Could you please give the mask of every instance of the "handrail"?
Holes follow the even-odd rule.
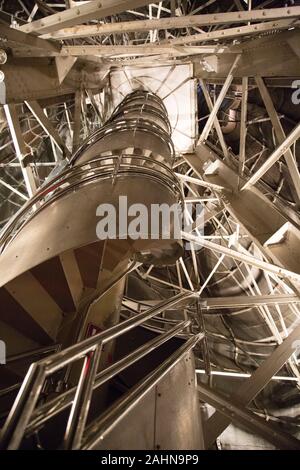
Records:
[[[145,156],[122,154],[95,158],[90,161],[71,168],[63,172],[55,178],[34,195],[13,217],[0,234],[0,248],[2,253],[7,245],[9,237],[15,230],[19,230],[42,210],[55,200],[76,187],[103,178],[111,178],[116,166],[113,162],[118,162],[118,172],[116,176],[123,175],[140,174],[161,181],[173,191],[177,193],[181,199],[181,189],[177,179],[169,167],[162,163]],[[126,158],[130,159],[131,163],[125,162]],[[36,209],[30,213],[35,205]],[[21,222],[21,226],[16,225]]]
[[[190,325],[190,321],[186,320],[177,324],[174,328],[155,338],[110,366],[97,374],[93,389],[95,390],[126,368],[133,364],[160,346],[173,337],[178,336],[179,332],[186,328]],[[76,387],[74,387],[36,409],[32,416],[32,419],[28,426],[26,436],[30,435],[39,429],[41,425],[67,408],[71,405],[75,395]]]
[[[61,349],[61,344],[56,344],[48,346],[32,350],[22,353],[16,355],[10,356],[6,359],[6,364],[9,364],[26,360],[32,360],[36,357],[42,355],[48,354],[52,352],[56,352]],[[23,382],[18,382],[4,389],[0,389],[0,397],[11,394],[20,388]]]
[[[160,318],[158,317],[144,323],[141,326],[146,329],[155,333],[161,333],[167,331],[166,327],[171,327],[177,324],[178,324],[178,320],[166,319]],[[130,318],[134,312],[129,310],[128,308],[128,312],[124,311],[121,314],[121,318],[124,319]],[[189,338],[192,334],[193,333],[187,333],[183,332],[178,334],[178,337],[185,339]]]
[[[161,140],[169,146],[171,159],[173,163],[175,156],[175,150],[173,142],[169,134],[161,128],[150,121],[146,119],[141,120],[130,118],[132,119],[119,120],[114,123],[109,123],[94,132],[86,138],[76,152],[75,152],[70,160],[70,165],[74,165],[76,161],[84,152],[89,146],[94,144],[99,141],[103,138],[115,132],[126,132],[130,131],[137,132],[137,131],[141,132],[145,131],[149,134],[153,135]]]
[[[48,354],[51,352],[56,352],[61,349],[61,344],[55,344],[51,345],[36,349],[27,351],[16,355],[10,356],[6,359],[6,364],[16,362],[18,362],[25,359],[33,358],[40,355]]]
[[[97,375],[98,366],[103,345],[136,327],[165,310],[174,306],[186,298],[193,298],[195,293],[181,293],[163,302],[156,306],[100,333],[38,362],[31,365],[10,413],[3,427],[0,437],[0,448],[14,449],[18,448],[24,436],[39,398],[45,380],[55,372],[76,361],[83,359],[82,369],[69,416],[65,437],[65,448],[79,448],[81,443],[84,432],[92,395]]]

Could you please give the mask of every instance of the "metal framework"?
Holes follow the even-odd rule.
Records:
[[[100,137],[120,134],[133,130],[121,104],[100,135],[96,129],[106,121],[112,109],[110,70],[121,69],[132,89],[148,83],[147,69],[154,65],[172,65],[164,81],[169,84],[178,64],[192,64],[192,79],[198,86],[198,96],[207,115],[198,109],[197,144],[194,153],[182,154],[179,150],[165,180],[182,193],[182,208],[189,227],[180,233],[189,246],[172,267],[136,263],[129,271],[136,282],[141,282],[147,292],[173,298],[164,302],[123,298],[123,308],[134,316],[94,338],[78,344],[32,366],[1,434],[3,448],[18,448],[24,436],[36,432],[51,417],[71,406],[64,444],[65,448],[94,448],[126,414],[125,408],[135,406],[193,348],[203,370],[198,382],[199,400],[216,408],[215,413],[203,422],[204,447],[209,450],[232,421],[267,440],[278,448],[299,449],[299,440],[284,433],[248,408],[256,408],[255,399],[272,379],[289,382],[299,393],[300,289],[300,231],[299,208],[300,194],[299,149],[300,125],[284,106],[280,107],[268,81],[278,79],[285,90],[285,79],[294,84],[299,76],[299,30],[300,6],[282,7],[271,0],[269,8],[244,9],[240,2],[232,2],[231,11],[212,10],[217,2],[198,3],[191,9],[192,2],[167,2],[99,0],[88,2],[64,1],[54,9],[46,2],[37,2],[30,11],[23,7],[22,18],[12,17],[13,25],[0,25],[1,98],[8,138],[1,143],[1,205],[7,203],[10,209],[3,219],[11,223],[1,234],[4,250],[20,226],[26,226],[34,211],[48,204],[48,199],[66,191],[58,176],[60,171],[73,182],[64,165],[75,163],[79,154]],[[113,409],[88,428],[86,422],[93,391],[109,379],[179,333],[187,342],[142,383],[138,385]],[[142,323],[162,335],[99,373],[98,368],[103,344]],[[35,408],[46,377],[79,359],[84,359],[78,384],[58,397]],[[129,144],[121,156],[105,150],[100,160],[114,179],[119,170],[130,171],[128,161],[157,178],[156,169],[141,146]],[[58,255],[75,310],[84,309],[82,293],[85,289],[75,249]],[[203,377],[212,385],[212,379],[223,366],[226,384],[240,373],[248,375],[228,399],[223,392],[204,384]],[[37,289],[46,309],[60,316],[60,310],[40,281],[29,273],[23,276],[24,285]],[[24,300],[24,291],[12,282],[5,290],[35,317],[39,314],[34,299]],[[149,113],[157,117],[184,83],[169,89],[155,110],[155,95]],[[89,166],[77,169],[86,184],[97,169],[96,157]],[[145,67],[145,83],[127,73],[127,67]],[[184,321],[176,322],[168,312],[175,306],[184,312]],[[44,169],[55,165],[51,186],[45,179]],[[135,133],[150,130],[135,116]],[[161,138],[162,131],[152,124],[152,140]],[[104,246],[97,280],[105,269]],[[41,3],[54,10],[48,16],[39,8]],[[270,132],[273,148],[264,139],[264,129]],[[168,135],[171,128],[162,134],[173,154]],[[247,340],[243,328],[247,323],[252,330]],[[264,111],[252,118],[254,105]],[[204,208],[200,218],[196,211],[197,202]],[[218,356],[223,344],[224,366]],[[37,154],[48,156],[38,162]],[[238,137],[230,140],[231,132]],[[232,370],[225,369],[230,361]],[[159,97],[159,86],[154,91]]]

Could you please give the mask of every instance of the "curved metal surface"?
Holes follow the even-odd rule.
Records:
[[[181,241],[173,237],[177,215],[170,214],[170,239],[163,239],[163,225],[159,227],[155,239],[151,239],[151,220],[148,220],[148,230],[134,241],[127,232],[123,233],[116,216],[116,234],[109,239],[103,240],[98,238],[96,229],[100,219],[96,212],[100,204],[108,204],[114,207],[117,215],[124,209],[120,207],[120,196],[126,196],[128,209],[132,204],[142,204],[146,207],[150,218],[152,204],[174,206],[182,199],[181,187],[171,168],[174,155],[174,148],[169,134],[170,126],[164,105],[159,98],[142,90],[128,96],[113,114],[106,125],[89,136],[73,157],[65,169],[45,184],[40,189],[18,212],[0,234],[0,270],[2,274],[0,284],[3,308],[9,311],[13,308],[17,317],[20,313],[33,317],[52,340],[56,340],[60,331],[70,342],[75,339],[65,331],[69,322],[64,320],[66,301],[72,295],[73,299],[67,308],[67,312],[76,311],[71,330],[81,317],[80,310],[90,319],[89,308],[85,305],[92,289],[101,289],[100,285],[109,285],[126,273],[128,262],[133,260],[161,265],[173,264],[182,253]],[[75,268],[78,273],[75,300],[70,286]],[[60,271],[62,278],[61,287],[55,290],[51,284]],[[65,266],[65,254],[74,258],[69,268]],[[40,314],[41,306],[46,301],[48,306],[44,314]],[[113,304],[110,299],[109,303],[113,313]],[[5,317],[7,322],[15,321]]]

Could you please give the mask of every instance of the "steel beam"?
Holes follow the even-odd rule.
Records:
[[[226,53],[231,54],[230,48],[226,46],[172,46],[167,44],[163,45],[154,44],[130,45],[87,45],[63,46],[60,51],[52,51],[37,49],[13,48],[13,55],[16,57],[56,57],[58,58],[71,56],[75,57],[96,55],[102,57],[118,55],[135,56],[140,56],[153,55],[157,54],[171,56],[190,56],[204,54],[221,54]]]
[[[219,192],[226,191],[226,189],[222,186],[210,183],[199,178],[192,177],[178,173],[175,173],[178,178],[183,181],[189,182],[199,186],[214,190],[215,191]]]
[[[26,201],[30,198],[24,194],[17,189],[12,186],[6,182],[0,179],[0,184],[8,189],[12,192],[16,194],[20,197]]]
[[[240,379],[252,377],[251,376],[251,374],[247,373],[238,372],[221,370],[211,370],[211,375],[215,376],[219,376],[233,378],[242,378]],[[274,375],[271,380],[275,381],[298,382],[300,380],[296,377],[288,376],[282,376]],[[203,375],[207,372],[203,369],[196,369],[196,374]]]
[[[242,58],[235,72],[235,79],[245,77],[254,77],[256,76],[271,77],[273,81],[275,77],[290,77],[298,78],[300,73],[300,63],[298,57],[289,45],[289,41],[299,41],[300,33],[298,27],[290,31],[285,31],[280,33],[243,42],[230,48],[231,52],[242,52]],[[215,55],[206,57],[201,62],[197,59],[193,59],[194,65],[194,73],[195,77],[213,80],[227,77],[232,65],[232,58],[231,54],[222,54],[217,57]],[[210,66],[208,71],[208,65]]]
[[[214,126],[216,130],[225,158],[228,158],[229,155],[228,150],[223,134],[217,115],[214,120]],[[213,112],[213,103],[211,99],[210,95],[207,89],[206,82],[202,79],[200,79],[200,83],[207,105],[210,113]]]
[[[37,101],[25,101],[25,103],[36,119],[41,126],[47,134],[54,142],[61,151],[66,155],[70,155],[69,151],[66,147],[64,142],[55,128],[48,118],[45,114],[42,108]]]
[[[198,383],[197,387],[200,400],[211,405],[227,419],[232,420],[237,425],[244,427],[251,432],[262,437],[274,445],[277,449],[296,450],[300,450],[300,441],[291,435],[284,433],[276,426],[258,416],[253,412],[247,409],[231,398],[229,399],[218,392],[202,383]]]
[[[255,34],[263,33],[275,30],[284,29],[288,29],[294,22],[299,20],[287,19],[282,20],[258,23],[252,25],[242,26],[234,28],[230,28],[213,31],[206,33],[202,33],[191,35],[184,36],[165,41],[169,44],[174,45],[187,44],[191,44],[197,42],[208,41],[221,40],[225,40],[229,38],[234,38],[239,37],[244,35]]]
[[[34,175],[31,168],[27,166],[24,166],[24,158],[28,153],[23,136],[21,129],[17,110],[15,105],[5,105],[4,109],[11,134],[17,158],[18,158],[21,168],[26,187],[29,197],[31,197],[36,193],[37,188],[35,180]]]
[[[213,124],[216,118],[221,105],[231,84],[234,77],[234,72],[236,69],[240,60],[241,56],[242,55],[238,54],[235,59],[233,63],[220,93],[211,112],[204,128],[199,139],[199,143],[206,141],[211,130]]]
[[[6,44],[11,42],[23,47],[36,49],[46,50],[49,52],[54,52],[59,53],[61,47],[59,43],[40,38],[37,36],[31,34],[27,34],[21,31],[11,27],[1,24],[0,25],[0,42],[4,42]]]
[[[241,113],[240,136],[240,142],[239,165],[239,176],[242,176],[244,172],[246,153],[246,147],[247,125],[247,117],[248,95],[248,89],[249,81],[248,77],[243,77],[242,82],[242,92]]]
[[[79,90],[75,93],[75,107],[74,114],[73,135],[73,152],[76,151],[79,145],[80,141],[81,121],[81,108],[82,92],[83,91]]]
[[[267,199],[262,192],[256,187],[240,192],[234,192],[237,186],[238,174],[236,166],[236,161],[231,160],[230,167],[223,161],[221,161],[213,150],[207,146],[201,144],[196,151],[196,154],[184,155],[185,159],[198,176],[203,178],[206,183],[226,186],[228,192],[225,196],[221,194],[222,200],[227,210],[231,215],[241,226],[264,255],[268,259],[273,263],[278,264],[291,271],[299,273],[299,241],[300,237],[299,224],[299,218],[292,212],[287,210],[280,200],[276,200],[276,205]],[[288,221],[291,223],[290,236],[284,238],[279,245],[265,245],[266,242],[285,225]],[[204,173],[203,169],[208,162],[213,162],[215,171],[208,174]]]
[[[201,237],[190,234],[192,233],[181,232],[183,239],[196,244],[217,253],[223,254],[237,260],[245,263],[251,266],[255,266],[255,267],[264,271],[272,273],[277,275],[281,278],[285,278],[299,282],[300,282],[300,274],[290,271],[275,265],[258,259],[253,256],[245,254],[235,250],[233,250],[222,245],[211,242]]]
[[[71,39],[88,37],[93,36],[127,32],[173,29],[197,26],[210,26],[220,24],[227,24],[242,23],[252,21],[259,21],[274,20],[290,18],[297,18],[300,14],[300,7],[291,7],[287,8],[277,8],[261,10],[213,14],[191,15],[158,19],[137,21],[130,21],[97,25],[83,25],[71,28],[58,30],[50,35],[44,37],[52,37],[56,39]],[[30,26],[36,30],[37,26],[40,33],[45,32],[41,30],[41,24],[34,23]],[[27,32],[32,30],[29,25],[25,25],[21,28]],[[63,28],[63,25],[59,24],[59,28]]]
[[[5,78],[4,82],[0,83],[0,104],[20,103],[26,100],[29,101],[42,100],[55,97],[74,94],[76,90],[80,88],[83,82],[86,89],[90,89],[94,92],[98,92],[105,86],[107,79],[107,66],[99,67],[99,64],[88,61],[85,61],[84,71],[80,63],[74,65],[61,85],[60,85],[56,64],[46,58],[34,59],[30,60],[26,59],[19,59],[11,57],[5,65],[1,66],[1,70],[4,72]]]
[[[271,120],[273,126],[277,141],[279,145],[284,144],[286,137],[285,133],[283,129],[279,118],[273,103],[269,92],[262,78],[260,77],[256,77],[256,81],[269,116]],[[298,198],[300,201],[300,176],[298,168],[297,163],[291,150],[288,148],[284,154],[285,158],[289,171],[291,177],[295,187]]]
[[[260,295],[242,296],[224,297],[220,297],[200,298],[200,304],[202,309],[212,310],[237,308],[244,307],[254,307],[264,305],[286,305],[292,303],[300,303],[300,297],[294,294],[280,294],[278,295],[265,295],[267,296]]]
[[[257,172],[256,171],[247,182],[241,189],[243,190],[248,188],[250,186],[255,184],[281,157],[281,156],[287,152],[290,148],[300,137],[300,124],[298,124],[285,140],[281,143],[268,159],[262,165]]]
[[[235,400],[242,406],[247,406],[269,382],[272,378],[284,365],[295,351],[299,348],[300,332],[300,326],[297,326],[290,334],[258,368],[251,376],[250,378],[245,380],[232,397]],[[232,420],[218,411],[216,411],[207,421],[205,441],[206,448],[210,448],[216,440],[219,435],[225,430]]]
[[[154,0],[100,0],[102,1],[95,0],[83,4],[46,17],[42,19],[27,24],[20,27],[21,30],[27,33],[31,32],[38,33],[48,33],[63,28],[79,24],[89,22],[87,21],[103,18],[123,12],[126,10],[130,10],[142,7],[151,3]]]

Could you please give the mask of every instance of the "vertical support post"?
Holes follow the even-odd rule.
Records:
[[[29,197],[32,197],[36,193],[37,189],[35,178],[31,168],[24,165],[24,158],[28,153],[21,129],[18,115],[16,105],[4,105],[4,109],[16,153],[16,155],[19,161],[24,179],[26,187]]]
[[[80,141],[81,121],[81,106],[82,92],[81,90],[77,90],[75,94],[75,108],[74,115],[73,136],[73,151],[74,153],[77,149],[79,145]]]
[[[239,164],[239,178],[243,176],[245,166],[246,148],[247,124],[247,114],[248,92],[248,81],[249,83],[248,77],[243,77],[242,82],[242,94],[241,113],[240,136],[240,141]]]

